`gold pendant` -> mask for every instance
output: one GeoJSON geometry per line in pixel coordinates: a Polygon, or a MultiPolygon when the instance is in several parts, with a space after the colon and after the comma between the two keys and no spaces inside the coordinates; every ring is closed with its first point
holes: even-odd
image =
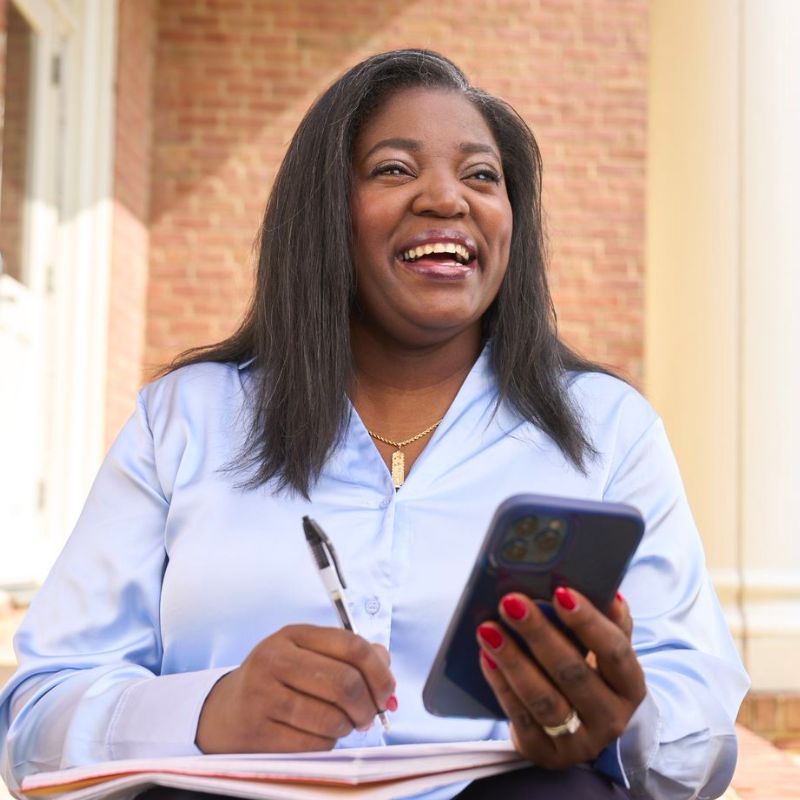
{"type": "Polygon", "coordinates": [[[396,489],[400,488],[404,482],[404,455],[401,450],[397,450],[392,453],[392,468],[391,470],[393,483],[396,489]]]}

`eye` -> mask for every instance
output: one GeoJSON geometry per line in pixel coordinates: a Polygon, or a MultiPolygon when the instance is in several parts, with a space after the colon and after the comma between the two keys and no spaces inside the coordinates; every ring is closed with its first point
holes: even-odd
{"type": "Polygon", "coordinates": [[[371,172],[370,175],[374,177],[384,176],[391,177],[399,177],[411,175],[409,168],[402,164],[397,162],[391,162],[377,165],[371,172]]]}
{"type": "Polygon", "coordinates": [[[501,180],[500,174],[493,169],[486,167],[480,167],[467,175],[468,179],[475,180],[482,183],[492,183],[499,184],[501,180]]]}

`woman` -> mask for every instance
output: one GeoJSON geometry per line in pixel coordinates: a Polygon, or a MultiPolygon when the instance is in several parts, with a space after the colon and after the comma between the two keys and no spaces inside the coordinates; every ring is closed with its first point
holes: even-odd
{"type": "Polygon", "coordinates": [[[140,395],[138,410],[109,452],[75,531],[16,637],[21,667],[3,695],[4,771],[10,783],[33,771],[112,758],[232,751],[294,751],[376,743],[487,738],[509,735],[507,723],[433,718],[421,706],[422,685],[494,509],[508,495],[523,491],[628,502],[643,511],[648,531],[608,618],[568,588],[554,599],[559,615],[596,655],[590,666],[522,595],[504,597],[497,615],[528,643],[528,654],[492,622],[476,631],[483,671],[511,722],[510,734],[518,750],[541,767],[468,787],[463,796],[627,796],[667,798],[717,796],[729,782],[735,760],[734,717],[747,683],[704,569],[702,552],[661,423],[634,390],[576,356],[558,339],[545,274],[540,208],[540,162],[530,130],[506,104],[474,88],[451,62],[428,51],[400,51],[372,57],[343,75],[310,109],[291,143],[265,213],[255,296],[241,330],[223,343],[189,353],[140,395]],[[362,638],[339,629],[307,552],[299,523],[304,513],[318,519],[336,541],[362,638]],[[373,720],[378,709],[392,711],[392,732],[384,735],[373,720]]]}

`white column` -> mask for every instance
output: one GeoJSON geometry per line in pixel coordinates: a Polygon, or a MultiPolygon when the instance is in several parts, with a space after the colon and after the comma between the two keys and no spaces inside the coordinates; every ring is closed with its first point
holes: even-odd
{"type": "Polygon", "coordinates": [[[742,529],[745,607],[748,627],[748,665],[757,688],[800,688],[800,4],[795,0],[748,0],[743,5],[742,30],[741,198],[742,208],[742,382],[742,529]]]}
{"type": "Polygon", "coordinates": [[[739,311],[739,187],[738,18],[729,0],[653,0],[651,7],[651,45],[648,148],[645,367],[646,393],[663,417],[680,465],[717,588],[734,634],[739,638],[743,629],[738,605],[739,407],[739,311]]]}
{"type": "Polygon", "coordinates": [[[800,495],[800,318],[800,4],[795,0],[652,0],[646,310],[646,389],[666,422],[703,538],[711,571],[756,689],[799,689],[800,680],[800,527],[796,500],[800,495]]]}
{"type": "Polygon", "coordinates": [[[78,0],[70,6],[74,16],[73,30],[66,44],[63,77],[65,84],[64,123],[63,210],[56,267],[54,328],[55,332],[50,423],[52,427],[47,528],[50,534],[50,550],[42,559],[43,573],[74,525],[103,456],[108,324],[108,291],[111,257],[114,78],[116,62],[116,0],[78,0]]]}

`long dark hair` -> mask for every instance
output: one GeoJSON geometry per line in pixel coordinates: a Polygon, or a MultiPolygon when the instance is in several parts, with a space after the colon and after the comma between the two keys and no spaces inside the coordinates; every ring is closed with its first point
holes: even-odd
{"type": "Polygon", "coordinates": [[[236,468],[249,472],[243,486],[254,488],[274,479],[278,489],[293,489],[306,497],[348,422],[348,390],[352,370],[349,318],[356,293],[351,250],[350,188],[352,146],[366,119],[396,90],[413,87],[441,88],[462,93],[483,114],[499,146],[514,219],[508,268],[498,296],[483,318],[483,336],[492,338],[491,357],[501,399],[510,402],[521,416],[542,428],[580,470],[594,451],[567,390],[568,372],[606,371],[580,357],[557,338],[555,313],[547,282],[541,211],[541,158],[535,139],[523,119],[505,102],[473,87],[455,64],[433,51],[410,49],[377,54],[350,69],[314,102],[295,132],[272,189],[260,231],[258,264],[254,293],[240,328],[223,342],[185,351],[169,366],[168,371],[200,361],[239,362],[254,357],[256,368],[249,436],[236,468]]]}

